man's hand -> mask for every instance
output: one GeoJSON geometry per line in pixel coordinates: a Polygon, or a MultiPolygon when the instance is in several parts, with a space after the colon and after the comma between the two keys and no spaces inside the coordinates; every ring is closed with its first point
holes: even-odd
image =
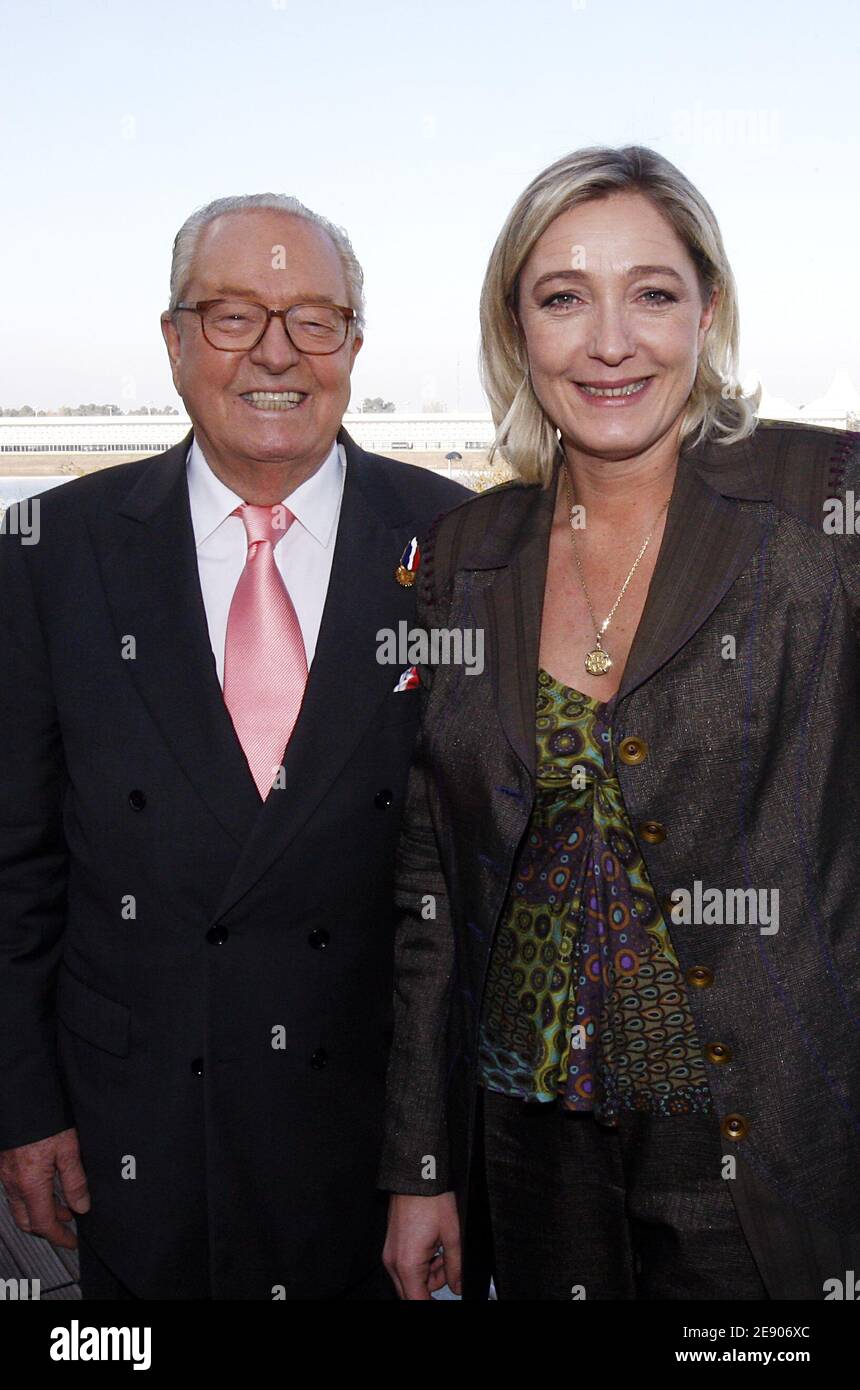
{"type": "Polygon", "coordinates": [[[0,1181],[6,1193],[14,1220],[20,1229],[31,1234],[43,1236],[56,1246],[72,1249],[78,1245],[77,1236],[63,1224],[72,1221],[74,1213],[84,1213],[90,1209],[90,1201],[85,1173],[81,1164],[77,1130],[72,1128],[39,1141],[0,1152],[0,1181]],[[59,1173],[64,1202],[54,1193],[54,1171],[59,1173]]]}
{"type": "Polygon", "coordinates": [[[388,1227],[382,1260],[395,1285],[400,1298],[406,1300],[429,1300],[432,1293],[447,1285],[455,1294],[461,1294],[461,1245],[458,1213],[454,1192],[448,1192],[435,1196],[416,1196],[404,1194],[392,1194],[389,1205],[388,1227]]]}

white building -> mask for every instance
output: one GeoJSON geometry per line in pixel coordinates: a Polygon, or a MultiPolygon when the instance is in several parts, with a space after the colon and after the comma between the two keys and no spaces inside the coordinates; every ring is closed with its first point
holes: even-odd
{"type": "Polygon", "coordinates": [[[0,417],[0,453],[33,454],[114,453],[147,455],[167,449],[182,439],[191,426],[186,416],[147,415],[130,417],[120,416],[70,416],[0,417]]]}
{"type": "MultiPolygon", "coordinates": [[[[0,417],[0,453],[29,454],[154,454],[179,442],[192,426],[186,416],[147,415],[143,416],[72,416],[0,417]]],[[[344,426],[359,445],[373,452],[387,452],[448,453],[486,452],[494,433],[490,414],[478,412],[467,414],[376,414],[348,413],[344,418],[344,426]]]]}
{"type": "MultiPolygon", "coordinates": [[[[74,455],[113,455],[118,458],[152,455],[178,444],[191,428],[187,416],[144,415],[140,416],[64,416],[0,417],[0,457],[11,455],[22,461],[14,476],[0,476],[0,505],[56,485],[92,465],[91,460],[81,460],[81,471],[75,466],[74,455]],[[53,475],[28,476],[26,458],[31,458],[36,473],[47,466],[51,455],[57,459],[53,475]]],[[[472,487],[487,485],[485,456],[495,433],[489,412],[449,414],[348,413],[344,418],[345,427],[359,445],[375,453],[413,456],[472,487]],[[459,453],[453,468],[445,456],[459,453]]],[[[825,395],[800,407],[764,392],[759,409],[760,418],[831,426],[844,429],[856,427],[860,417],[860,396],[846,370],[840,370],[825,395]]],[[[500,479],[510,475],[503,464],[498,469],[500,479]]],[[[15,467],[11,457],[5,466],[15,467]]]]}

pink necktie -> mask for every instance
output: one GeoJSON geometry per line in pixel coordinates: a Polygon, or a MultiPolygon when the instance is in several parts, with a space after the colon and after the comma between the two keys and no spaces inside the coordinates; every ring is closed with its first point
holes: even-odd
{"type": "Polygon", "coordinates": [[[266,800],[299,714],[308,674],[305,647],[297,615],[275,561],[274,548],[295,518],[281,503],[273,507],[244,505],[231,514],[242,516],[248,539],[247,559],[231,601],[226,632],[223,695],[262,800],[266,800]]]}

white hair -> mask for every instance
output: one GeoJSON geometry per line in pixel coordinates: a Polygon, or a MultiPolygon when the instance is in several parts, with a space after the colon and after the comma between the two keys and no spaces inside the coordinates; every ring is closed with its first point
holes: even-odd
{"type": "Polygon", "coordinates": [[[341,260],[347,284],[349,306],[356,311],[355,330],[361,334],[364,328],[363,272],[345,230],[305,206],[296,197],[271,193],[221,197],[195,210],[181,226],[174,239],[171,265],[169,312],[173,312],[183,297],[201,232],[214,220],[224,215],[258,209],[279,211],[303,218],[325,231],[333,242],[341,260]]]}

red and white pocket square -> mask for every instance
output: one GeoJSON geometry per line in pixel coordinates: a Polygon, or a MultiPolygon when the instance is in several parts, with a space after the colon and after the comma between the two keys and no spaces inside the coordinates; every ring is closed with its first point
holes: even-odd
{"type": "Polygon", "coordinates": [[[420,685],[420,681],[417,666],[413,665],[402,672],[393,690],[396,693],[414,688],[420,685]]]}

